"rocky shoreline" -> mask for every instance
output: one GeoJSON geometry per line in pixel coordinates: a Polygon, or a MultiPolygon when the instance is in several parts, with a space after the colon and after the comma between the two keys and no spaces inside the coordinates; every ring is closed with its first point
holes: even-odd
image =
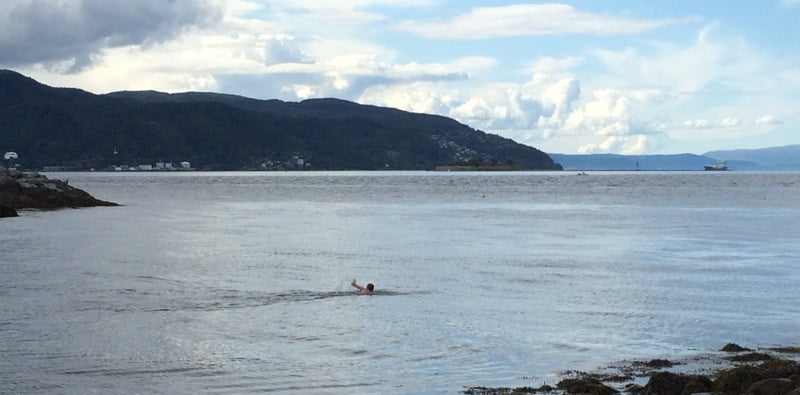
{"type": "Polygon", "coordinates": [[[88,193],[80,189],[69,186],[67,182],[55,179],[49,179],[45,176],[37,173],[24,173],[0,167],[0,217],[14,217],[18,216],[17,210],[30,208],[37,209],[47,209],[70,208],[105,206],[119,206],[115,203],[96,199],[88,193]]]}
{"type": "Polygon", "coordinates": [[[717,352],[704,354],[678,360],[660,359],[625,361],[600,369],[596,372],[584,372],[568,371],[561,374],[563,379],[553,386],[545,384],[539,387],[466,387],[463,393],[477,395],[514,394],[576,394],[593,395],[624,394],[659,395],[740,395],[800,395],[800,347],[781,347],[753,350],[730,343],[717,352]]]}

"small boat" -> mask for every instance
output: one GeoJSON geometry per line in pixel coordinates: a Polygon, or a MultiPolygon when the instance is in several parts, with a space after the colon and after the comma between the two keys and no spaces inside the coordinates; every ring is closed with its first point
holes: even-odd
{"type": "Polygon", "coordinates": [[[728,169],[725,162],[724,161],[720,161],[713,165],[707,165],[703,168],[707,171],[724,171],[728,170],[728,169]]]}

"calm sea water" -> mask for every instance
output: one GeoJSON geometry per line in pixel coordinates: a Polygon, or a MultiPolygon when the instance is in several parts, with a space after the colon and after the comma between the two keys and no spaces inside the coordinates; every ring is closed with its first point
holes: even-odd
{"type": "Polygon", "coordinates": [[[338,173],[224,173],[50,174],[124,207],[24,212],[20,218],[0,220],[0,393],[246,393],[270,391],[304,393],[456,393],[468,385],[538,385],[555,382],[557,373],[567,369],[589,369],[624,358],[668,356],[717,349],[730,340],[751,347],[800,344],[800,173],[509,173],[344,172],[338,173]],[[359,297],[348,285],[351,279],[376,283],[377,294],[359,297]]]}

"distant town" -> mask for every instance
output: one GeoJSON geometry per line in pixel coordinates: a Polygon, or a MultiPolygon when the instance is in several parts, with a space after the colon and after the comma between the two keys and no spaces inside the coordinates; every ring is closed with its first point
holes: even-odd
{"type": "MultiPolygon", "coordinates": [[[[115,164],[102,168],[78,168],[60,165],[46,165],[36,169],[26,169],[47,172],[80,171],[102,171],[123,172],[146,171],[183,171],[204,170],[202,167],[198,168],[194,167],[190,161],[173,162],[160,161],[150,164],[115,164]]],[[[294,153],[286,160],[281,160],[265,158],[253,165],[243,170],[258,171],[276,171],[311,170],[311,162],[299,153],[294,153]]],[[[16,152],[10,151],[3,154],[3,163],[4,167],[10,169],[22,169],[22,157],[16,152]]]]}

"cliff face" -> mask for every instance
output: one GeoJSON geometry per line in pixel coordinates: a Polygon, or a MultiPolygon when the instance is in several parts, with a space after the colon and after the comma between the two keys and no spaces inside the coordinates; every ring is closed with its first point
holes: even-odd
{"type": "Polygon", "coordinates": [[[5,170],[0,170],[0,217],[10,217],[17,216],[16,209],[28,208],[48,209],[105,206],[116,206],[118,204],[97,199],[81,189],[75,188],[60,180],[52,180],[36,173],[22,173],[5,170]]]}

